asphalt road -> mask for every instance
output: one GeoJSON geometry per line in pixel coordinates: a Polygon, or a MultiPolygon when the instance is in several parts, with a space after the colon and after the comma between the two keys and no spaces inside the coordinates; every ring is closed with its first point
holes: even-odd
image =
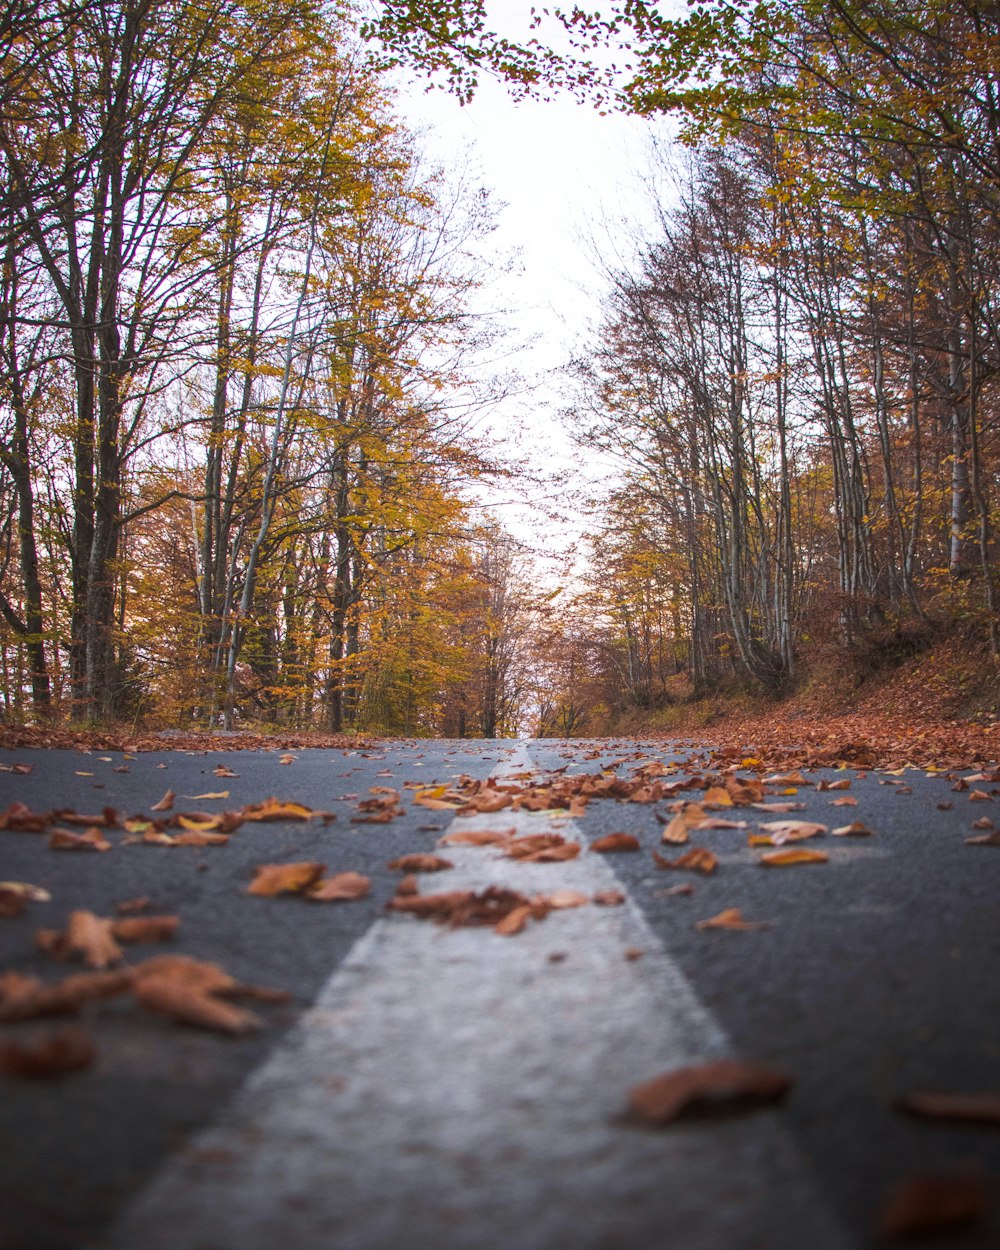
{"type": "MultiPolygon", "coordinates": [[[[983,1172],[993,1203],[978,1226],[932,1237],[923,1244],[974,1248],[1000,1246],[1000,1128],[921,1122],[892,1108],[893,1099],[914,1090],[1000,1091],[1000,847],[967,846],[972,820],[995,811],[996,795],[973,803],[948,780],[909,770],[904,776],[810,773],[810,780],[850,777],[857,808],[830,808],[837,793],[799,786],[800,816],[836,826],[860,818],[876,833],[871,839],[822,839],[830,863],[763,871],[741,831],[705,831],[692,839],[720,856],[713,876],[662,872],[654,863],[665,806],[594,800],[566,835],[588,841],[613,830],[637,834],[643,850],[530,867],[532,881],[561,886],[589,860],[620,881],[632,905],[631,929],[587,909],[554,914],[525,936],[434,930],[427,961],[456,951],[455,970],[480,960],[455,992],[473,999],[496,954],[498,984],[523,986],[533,1022],[490,1020],[486,1042],[469,1032],[467,1050],[508,1034],[495,1062],[528,1063],[533,1098],[544,1106],[546,1079],[577,1080],[575,1121],[525,1129],[541,1157],[496,1165],[552,1169],[552,1182],[494,1242],[486,1214],[505,1176],[465,1159],[462,1183],[484,1212],[464,1211],[434,1241],[444,1248],[564,1245],[556,1207],[578,1205],[588,1222],[593,1193],[556,1137],[586,1137],[588,1114],[610,1123],[607,1107],[624,1107],[629,1085],[656,1075],[657,1034],[677,1033],[680,1050],[732,1053],[777,1064],[795,1076],[794,1088],[778,1110],[654,1130],[631,1128],[599,1145],[638,1162],[600,1172],[600,1207],[641,1207],[657,1157],[685,1181],[683,1219],[653,1205],[627,1241],[605,1231],[574,1244],[664,1250],[880,1245],[872,1229],[891,1187],[917,1172],[983,1172]],[[735,1171],[758,1207],[789,1211],[789,1235],[718,1220],[727,1192],[709,1180],[735,1171]],[[575,1070],[565,1056],[583,1054],[609,1015],[620,1032],[604,1042],[626,1052],[629,1028],[637,1035],[636,1055],[612,1072],[605,1060],[575,1070]],[[566,1005],[596,966],[586,946],[591,932],[602,936],[601,1021],[566,1005]],[[730,906],[769,926],[753,932],[704,932],[694,925],[730,906]],[[796,1231],[810,1208],[823,1213],[814,1233],[796,1231]],[[684,880],[694,887],[688,896],[666,892],[684,880]]],[[[335,823],[246,825],[223,848],[125,846],[118,831],[108,853],[50,851],[44,836],[0,831],[0,878],[44,885],[53,898],[0,921],[0,966],[53,979],[69,971],[35,949],[36,928],[62,928],[73,908],[108,916],[125,899],[148,895],[153,913],[181,916],[175,951],[218,962],[239,979],[289,990],[291,1003],[259,1008],[268,1023],[260,1033],[234,1040],[174,1024],[117,999],[85,1010],[100,1051],[93,1068],[54,1081],[0,1078],[0,1250],[73,1250],[114,1244],[121,1212],[235,1104],[252,1073],[261,1126],[274,1120],[266,1071],[315,1082],[301,1043],[304,1023],[348,989],[358,1000],[358,1064],[364,1067],[391,1025],[403,979],[405,1025],[385,1048],[400,1050],[435,1016],[433,1037],[448,1037],[433,964],[416,960],[427,924],[384,912],[400,877],[386,862],[407,852],[431,850],[454,816],[413,806],[388,825],[350,823],[371,786],[430,785],[522,766],[525,748],[534,769],[594,773],[637,751],[649,759],[679,759],[660,743],[394,742],[366,752],[296,751],[288,764],[279,752],[121,754],[25,751],[0,754],[0,762],[33,764],[31,775],[0,773],[0,810],[16,799],[35,809],[148,811],[168,787],[183,796],[229,789],[228,800],[177,800],[176,808],[238,807],[273,795],[336,813],[335,823]],[[360,901],[323,905],[245,895],[255,864],[309,859],[371,876],[372,893],[360,901]],[[378,966],[378,950],[393,952],[389,974],[378,966]],[[240,775],[223,780],[212,771],[221,763],[240,775]],[[378,1009],[363,1007],[367,977],[378,1009]]],[[[434,1191],[436,1155],[397,1156],[381,1125],[368,1143],[360,1112],[342,1121],[360,1168],[377,1169],[382,1204],[389,1213],[407,1184],[434,1191]]],[[[176,1250],[235,1250],[224,1221],[202,1241],[195,1207],[176,1250]]],[[[461,1113],[462,1089],[423,1096],[440,1133],[461,1113]]],[[[395,1247],[399,1235],[387,1230],[354,1240],[342,1230],[329,1245],[395,1247]]],[[[499,1081],[476,1096],[497,1101],[497,1134],[512,1133],[500,1104],[519,1098],[499,1081]]],[[[0,1041],[36,1035],[42,1024],[1,1025],[0,1041]]],[[[473,872],[491,872],[492,852],[466,851],[473,872]]],[[[446,1054],[423,1059],[423,1071],[459,1071],[446,1054]]],[[[444,873],[421,880],[422,892],[450,888],[444,873]]],[[[304,1233],[286,1237],[287,1250],[313,1250],[304,1233]]],[[[162,949],[138,946],[127,953],[132,963],[162,949]]],[[[432,1245],[427,1222],[408,1244],[432,1245]]],[[[337,1052],[344,1083],[353,1079],[346,1056],[337,1052]]]]}

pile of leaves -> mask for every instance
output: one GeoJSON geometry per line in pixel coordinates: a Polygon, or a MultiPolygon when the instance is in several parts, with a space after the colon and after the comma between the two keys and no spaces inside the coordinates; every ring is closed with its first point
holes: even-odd
{"type": "Polygon", "coordinates": [[[22,726],[0,725],[0,749],[66,749],[119,751],[133,753],[176,750],[196,752],[258,750],[282,750],[306,748],[348,750],[368,749],[377,744],[373,738],[308,731],[267,734],[241,731],[229,734],[194,731],[138,732],[126,729],[90,730],[75,730],[51,726],[22,726]]]}

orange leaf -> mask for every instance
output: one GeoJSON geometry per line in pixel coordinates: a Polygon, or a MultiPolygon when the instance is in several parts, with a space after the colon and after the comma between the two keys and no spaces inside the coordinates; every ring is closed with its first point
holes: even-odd
{"type": "Polygon", "coordinates": [[[261,1028],[262,1021],[253,1013],[213,997],[210,993],[166,976],[147,976],[137,982],[134,991],[137,1000],[148,1010],[169,1016],[174,1020],[210,1030],[237,1036],[261,1028]]]}
{"type": "Polygon", "coordinates": [[[111,849],[111,843],[104,838],[99,829],[95,827],[87,830],[82,834],[76,834],[69,830],[58,828],[53,829],[49,834],[48,844],[51,849],[95,851],[103,852],[111,849]]]}
{"type": "Polygon", "coordinates": [[[113,964],[120,963],[124,955],[112,934],[113,921],[98,916],[88,910],[76,910],[70,913],[65,936],[69,953],[81,958],[89,966],[95,969],[102,970],[113,964]]]}
{"type": "Polygon", "coordinates": [[[915,1092],[898,1098],[894,1104],[896,1108],[916,1115],[934,1119],[1000,1124],[1000,1093],[959,1094],[936,1092],[915,1092]]]}
{"type": "Polygon", "coordinates": [[[258,865],[255,870],[257,875],[246,892],[253,895],[270,897],[286,893],[298,893],[317,882],[325,870],[326,864],[311,861],[283,864],[270,864],[258,865]]]}
{"type": "Polygon", "coordinates": [[[370,878],[353,871],[346,871],[327,878],[323,879],[308,887],[304,896],[314,901],[351,901],[365,897],[370,893],[371,885],[370,878]]]}
{"type": "Polygon", "coordinates": [[[699,930],[719,929],[737,931],[746,931],[766,929],[769,922],[749,922],[744,919],[741,909],[736,907],[726,908],[715,916],[696,923],[695,928],[699,930]]]}
{"type": "Polygon", "coordinates": [[[572,889],[559,889],[550,894],[543,896],[545,904],[554,910],[575,908],[587,904],[591,901],[588,895],[572,889]]]}
{"type": "Polygon", "coordinates": [[[689,826],[682,812],[674,816],[662,831],[661,840],[664,843],[679,845],[689,841],[689,826]]]}
{"type": "Polygon", "coordinates": [[[713,786],[708,789],[704,795],[702,802],[703,806],[708,807],[733,807],[733,801],[727,789],[717,786],[713,786]]]}
{"type": "Polygon", "coordinates": [[[767,831],[771,836],[774,845],[781,845],[785,843],[805,840],[827,832],[827,826],[816,822],[788,820],[761,822],[761,828],[767,831]]]}
{"type": "Polygon", "coordinates": [[[733,1059],[724,1059],[676,1069],[629,1090],[629,1107],[632,1115],[646,1123],[658,1125],[672,1122],[688,1111],[699,1107],[774,1102],[785,1094],[792,1084],[792,1078],[783,1071],[760,1064],[733,1059]]]}
{"type": "Polygon", "coordinates": [[[176,935],[179,924],[179,917],[172,915],[121,918],[112,922],[111,927],[112,936],[119,942],[134,943],[154,943],[172,940],[176,935]]]}
{"type": "Polygon", "coordinates": [[[758,862],[761,866],[770,867],[794,866],[803,864],[824,863],[829,862],[829,856],[823,852],[801,849],[790,849],[770,852],[763,854],[758,862]]]}
{"type": "Polygon", "coordinates": [[[513,909],[494,926],[494,932],[504,936],[511,936],[522,932],[532,912],[531,904],[521,904],[513,909]]]}
{"type": "Polygon", "coordinates": [[[480,846],[506,843],[514,834],[516,830],[512,829],[501,831],[469,830],[458,830],[448,834],[438,840],[438,845],[463,845],[480,846]]]}
{"type": "Polygon", "coordinates": [[[388,863],[387,867],[392,870],[402,871],[408,873],[424,873],[441,871],[453,868],[452,862],[439,856],[429,853],[412,853],[402,856],[388,863]]]}
{"type": "Polygon", "coordinates": [[[696,871],[708,874],[714,872],[718,865],[718,858],[707,848],[695,847],[672,861],[654,851],[653,856],[654,860],[661,869],[676,869],[696,871]]]}
{"type": "Polygon", "coordinates": [[[878,1231],[884,1237],[913,1236],[982,1220],[988,1205],[988,1196],[984,1180],[978,1175],[954,1175],[921,1174],[912,1177],[898,1186],[891,1195],[880,1217],[878,1231]]]}
{"type": "Polygon", "coordinates": [[[316,817],[326,815],[299,803],[280,800],[272,796],[267,798],[260,803],[245,806],[239,813],[243,821],[264,821],[295,820],[308,821],[316,817]]]}
{"type": "Polygon", "coordinates": [[[598,905],[605,906],[616,906],[624,904],[626,896],[623,891],[615,889],[610,889],[597,892],[593,896],[593,902],[598,905]]]}
{"type": "Polygon", "coordinates": [[[835,828],[831,832],[833,836],[858,836],[863,837],[874,836],[874,832],[866,825],[860,821],[855,821],[850,824],[835,828]]]}
{"type": "Polygon", "coordinates": [[[621,832],[605,835],[595,840],[590,847],[591,851],[602,853],[629,851],[638,851],[640,847],[639,839],[633,835],[621,832]]]}
{"type": "Polygon", "coordinates": [[[156,803],[152,805],[150,810],[158,812],[163,812],[172,810],[173,805],[176,795],[172,789],[168,789],[162,798],[156,803]]]}

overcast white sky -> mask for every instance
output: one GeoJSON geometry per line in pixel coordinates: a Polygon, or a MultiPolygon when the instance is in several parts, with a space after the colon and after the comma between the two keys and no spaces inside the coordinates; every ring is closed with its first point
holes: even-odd
{"type": "MultiPolygon", "coordinates": [[[[518,437],[528,457],[552,466],[556,459],[580,461],[556,418],[567,391],[557,371],[566,364],[598,314],[597,295],[601,285],[589,239],[598,238],[605,249],[617,246],[602,223],[645,214],[640,178],[647,162],[646,147],[651,125],[639,118],[620,115],[601,116],[593,107],[568,100],[513,102],[503,85],[485,81],[472,104],[465,106],[443,91],[426,92],[419,80],[403,91],[399,108],[410,124],[425,129],[428,154],[448,165],[468,153],[484,184],[505,204],[495,238],[499,252],[520,252],[520,272],[511,278],[499,274],[495,289],[496,306],[510,308],[514,338],[538,337],[533,347],[517,354],[516,367],[539,384],[531,394],[509,401],[501,413],[501,424],[525,427],[518,437]]],[[[532,532],[552,542],[558,535],[548,518],[511,505],[501,509],[500,517],[522,537],[532,532]]],[[[572,525],[562,540],[571,541],[572,525]]]]}

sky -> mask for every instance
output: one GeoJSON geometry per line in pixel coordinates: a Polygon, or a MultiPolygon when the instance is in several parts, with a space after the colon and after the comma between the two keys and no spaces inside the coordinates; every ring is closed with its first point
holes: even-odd
{"type": "MultiPolygon", "coordinates": [[[[645,217],[649,211],[642,180],[652,123],[633,116],[600,114],[593,107],[566,99],[514,102],[503,85],[486,80],[470,105],[462,106],[444,91],[425,92],[425,84],[416,79],[402,88],[398,109],[411,126],[421,127],[428,155],[445,163],[468,162],[504,205],[494,239],[498,253],[519,253],[519,270],[512,276],[498,275],[489,292],[490,303],[511,309],[506,320],[515,343],[533,337],[534,344],[517,352],[513,363],[533,384],[532,389],[505,402],[492,422],[496,431],[509,433],[522,455],[539,464],[581,468],[581,455],[557,420],[567,395],[567,382],[559,373],[583,343],[599,315],[600,265],[594,247],[606,257],[627,248],[627,231],[616,223],[645,217]]],[[[544,507],[502,502],[496,512],[521,540],[543,548],[565,548],[577,539],[584,522],[579,515],[555,526],[544,507]]]]}

